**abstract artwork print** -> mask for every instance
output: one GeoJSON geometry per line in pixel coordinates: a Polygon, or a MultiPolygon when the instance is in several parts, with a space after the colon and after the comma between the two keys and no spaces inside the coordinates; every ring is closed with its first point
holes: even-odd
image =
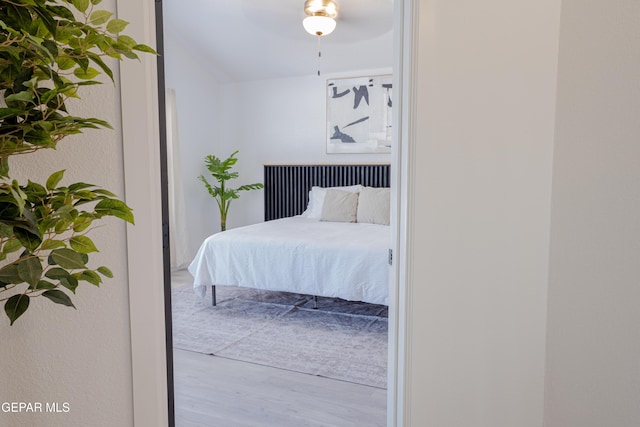
{"type": "Polygon", "coordinates": [[[392,75],[379,75],[374,76],[332,79],[327,79],[327,153],[390,153],[391,149],[392,125],[392,75]]]}

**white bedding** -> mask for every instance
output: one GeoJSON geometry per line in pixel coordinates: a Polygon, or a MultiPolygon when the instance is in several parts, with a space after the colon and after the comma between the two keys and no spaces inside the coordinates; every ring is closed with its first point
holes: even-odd
{"type": "Polygon", "coordinates": [[[295,216],[228,230],[211,236],[205,240],[188,269],[194,277],[194,288],[199,297],[204,297],[208,286],[215,285],[240,286],[260,289],[291,292],[388,305],[389,266],[387,261],[390,244],[390,227],[385,225],[358,223],[326,222],[300,216],[295,216]]]}

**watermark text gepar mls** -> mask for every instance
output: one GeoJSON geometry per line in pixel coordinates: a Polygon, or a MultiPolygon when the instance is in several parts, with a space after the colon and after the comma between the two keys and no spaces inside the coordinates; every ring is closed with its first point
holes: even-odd
{"type": "Polygon", "coordinates": [[[2,402],[0,405],[0,412],[3,413],[68,413],[71,409],[69,402],[2,402]]]}

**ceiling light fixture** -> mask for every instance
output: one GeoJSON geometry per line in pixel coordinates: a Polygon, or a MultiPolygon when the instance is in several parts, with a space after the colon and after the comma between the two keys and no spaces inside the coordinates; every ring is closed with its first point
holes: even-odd
{"type": "Polygon", "coordinates": [[[303,25],[306,31],[313,35],[322,36],[330,34],[335,29],[336,25],[335,19],[338,13],[338,7],[335,1],[331,0],[305,0],[304,12],[308,16],[304,18],[303,25]]]}

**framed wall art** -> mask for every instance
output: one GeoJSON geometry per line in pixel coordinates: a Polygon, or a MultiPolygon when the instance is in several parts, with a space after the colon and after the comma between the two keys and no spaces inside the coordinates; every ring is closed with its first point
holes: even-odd
{"type": "Polygon", "coordinates": [[[327,153],[391,153],[392,121],[392,75],[377,75],[361,77],[327,79],[327,153]]]}

